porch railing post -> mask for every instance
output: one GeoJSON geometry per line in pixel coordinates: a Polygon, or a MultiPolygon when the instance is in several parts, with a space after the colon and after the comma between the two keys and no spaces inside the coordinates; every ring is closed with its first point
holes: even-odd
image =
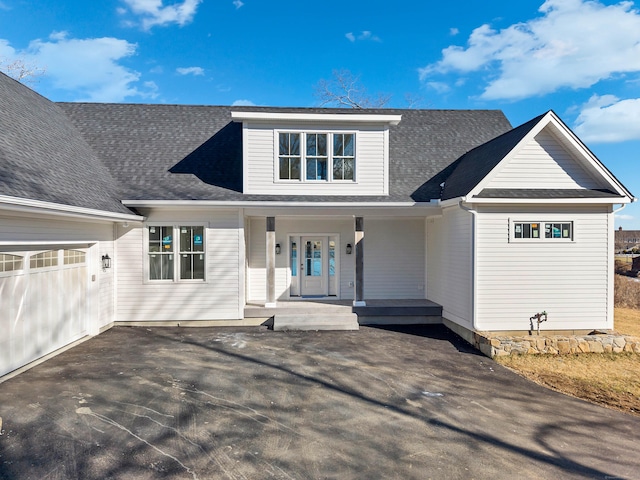
{"type": "Polygon", "coordinates": [[[276,254],[275,250],[276,246],[275,233],[275,217],[266,217],[266,298],[265,307],[270,308],[276,308],[275,287],[275,268],[276,254]]]}
{"type": "Polygon", "coordinates": [[[355,286],[355,296],[353,304],[355,306],[365,306],[366,304],[364,298],[364,221],[363,217],[355,217],[355,286]]]}

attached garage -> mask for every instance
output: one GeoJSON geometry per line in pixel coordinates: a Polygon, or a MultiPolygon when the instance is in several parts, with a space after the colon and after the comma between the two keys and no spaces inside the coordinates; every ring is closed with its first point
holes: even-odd
{"type": "Polygon", "coordinates": [[[0,252],[0,323],[3,334],[0,338],[0,377],[60,348],[86,335],[89,310],[89,290],[88,252],[86,248],[51,248],[43,250],[0,252]]]}

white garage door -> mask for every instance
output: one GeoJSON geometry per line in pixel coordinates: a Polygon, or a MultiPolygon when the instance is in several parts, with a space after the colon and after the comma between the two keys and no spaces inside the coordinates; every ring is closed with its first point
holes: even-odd
{"type": "Polygon", "coordinates": [[[40,251],[0,253],[0,366],[0,376],[5,374],[58,349],[84,336],[86,332],[88,287],[87,254],[84,249],[57,249],[40,251]]]}

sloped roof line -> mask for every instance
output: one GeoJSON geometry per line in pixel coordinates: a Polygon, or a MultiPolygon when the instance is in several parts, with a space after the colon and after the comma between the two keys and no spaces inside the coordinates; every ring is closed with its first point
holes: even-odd
{"type": "Polygon", "coordinates": [[[0,144],[0,192],[5,196],[37,201],[52,205],[66,205],[95,211],[99,210],[127,215],[132,213],[119,200],[117,186],[112,176],[85,138],[59,106],[10,77],[0,73],[0,129],[2,140],[0,144]]]}
{"type": "MultiPolygon", "coordinates": [[[[584,144],[559,117],[552,109],[545,113],[471,150],[456,161],[456,167],[446,181],[441,200],[448,200],[469,195],[484,198],[481,192],[487,193],[486,186],[491,177],[491,173],[507,158],[517,151],[519,146],[527,142],[550,124],[554,124],[564,134],[568,137],[596,168],[601,177],[616,190],[610,197],[617,197],[626,198],[630,201],[635,201],[634,197],[624,186],[584,144]]],[[[520,191],[516,189],[508,189],[512,194],[512,198],[521,198],[527,189],[520,191]]],[[[599,192],[595,197],[601,197],[603,192],[599,192]]],[[[584,196],[576,192],[576,198],[584,196]]],[[[563,192],[564,197],[569,193],[563,192]]],[[[502,192],[503,196],[507,190],[502,192]]]]}
{"type": "Polygon", "coordinates": [[[466,152],[461,158],[456,161],[457,165],[446,181],[442,193],[441,200],[448,200],[466,195],[470,192],[522,141],[549,112],[546,112],[519,126],[493,139],[466,152]]]}

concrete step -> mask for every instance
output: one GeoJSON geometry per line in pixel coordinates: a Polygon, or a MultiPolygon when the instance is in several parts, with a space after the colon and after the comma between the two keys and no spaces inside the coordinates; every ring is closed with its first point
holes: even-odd
{"type": "Polygon", "coordinates": [[[315,315],[294,313],[276,313],[273,318],[273,328],[275,331],[292,330],[300,330],[305,331],[314,330],[359,330],[358,317],[355,313],[342,313],[338,314],[334,313],[330,314],[315,315]]]}

